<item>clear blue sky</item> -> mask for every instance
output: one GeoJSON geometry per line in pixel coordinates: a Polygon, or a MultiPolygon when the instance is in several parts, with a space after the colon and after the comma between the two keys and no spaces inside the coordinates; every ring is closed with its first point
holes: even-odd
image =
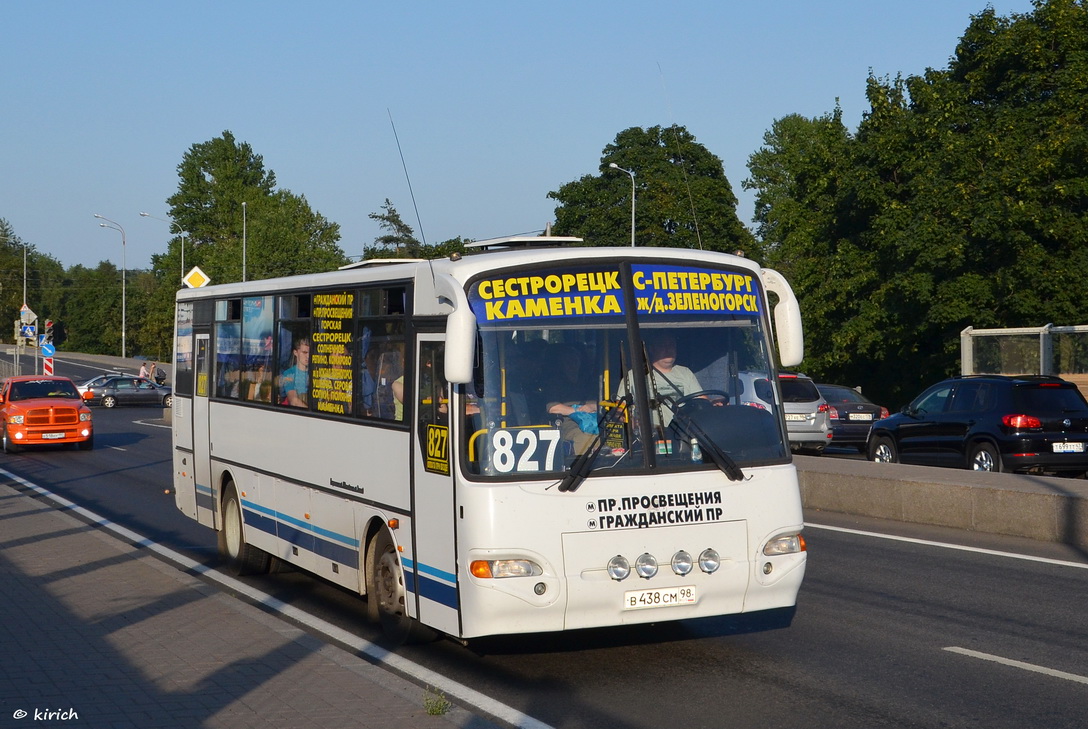
{"type": "MultiPolygon", "coordinates": [[[[830,1],[584,2],[242,2],[113,2],[6,0],[0,3],[0,214],[23,240],[67,266],[121,260],[119,234],[97,227],[97,212],[126,227],[128,268],[143,268],[168,241],[167,224],[139,216],[140,210],[167,219],[166,199],[178,189],[177,167],[187,149],[229,130],[261,155],[280,187],[305,196],[314,209],[341,226],[344,252],[357,256],[380,232],[369,216],[389,197],[407,222],[420,231],[389,118],[396,126],[427,242],[459,236],[477,239],[541,230],[553,217],[554,203],[546,193],[598,169],[602,149],[623,129],[678,123],[724,162],[744,223],[752,217],[753,197],[741,189],[748,160],[775,119],[791,113],[815,116],[831,111],[839,98],[847,125],[854,129],[864,113],[866,75],[910,75],[945,66],[972,15],[985,9],[986,0],[830,1]]],[[[994,0],[993,7],[1001,14],[1031,12],[1030,0],[994,0]]]]}

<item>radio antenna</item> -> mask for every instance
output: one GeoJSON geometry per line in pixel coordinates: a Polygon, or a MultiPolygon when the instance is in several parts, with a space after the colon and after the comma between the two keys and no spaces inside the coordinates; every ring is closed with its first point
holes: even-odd
{"type": "Polygon", "coordinates": [[[390,110],[387,108],[388,113],[391,125],[397,145],[408,186],[414,209],[417,219],[417,223],[422,243],[426,246],[426,240],[416,202],[410,179],[399,140],[390,110]]]}
{"type": "Polygon", "coordinates": [[[659,61],[658,63],[659,75],[661,80],[662,88],[669,116],[670,126],[675,144],[677,156],[680,160],[680,168],[688,198],[699,249],[703,249],[698,219],[684,162],[672,110],[664,75],[659,61]]]}

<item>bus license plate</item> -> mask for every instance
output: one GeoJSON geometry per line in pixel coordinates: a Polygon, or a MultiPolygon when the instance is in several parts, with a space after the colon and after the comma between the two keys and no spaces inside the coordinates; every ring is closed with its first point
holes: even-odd
{"type": "Polygon", "coordinates": [[[623,610],[677,606],[697,603],[696,586],[683,586],[674,588],[658,589],[648,589],[624,592],[623,610]]]}
{"type": "Polygon", "coordinates": [[[63,439],[66,435],[63,433],[44,433],[41,435],[42,439],[63,439]]]}
{"type": "Polygon", "coordinates": [[[1052,444],[1053,452],[1058,453],[1080,453],[1084,452],[1084,444],[1080,442],[1056,442],[1052,444]]]}

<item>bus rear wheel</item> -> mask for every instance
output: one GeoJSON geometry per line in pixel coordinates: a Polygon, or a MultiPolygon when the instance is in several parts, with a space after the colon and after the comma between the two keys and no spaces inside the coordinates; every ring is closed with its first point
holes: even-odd
{"type": "Polygon", "coordinates": [[[409,616],[407,612],[407,594],[403,569],[391,536],[386,530],[382,529],[368,544],[366,564],[367,616],[370,621],[380,623],[384,636],[395,645],[424,642],[435,639],[436,633],[409,616]]]}
{"type": "Polygon", "coordinates": [[[220,556],[226,561],[229,572],[237,576],[268,573],[270,563],[270,554],[245,542],[242,508],[233,484],[228,484],[226,496],[223,503],[223,522],[218,534],[218,549],[220,556]]]}

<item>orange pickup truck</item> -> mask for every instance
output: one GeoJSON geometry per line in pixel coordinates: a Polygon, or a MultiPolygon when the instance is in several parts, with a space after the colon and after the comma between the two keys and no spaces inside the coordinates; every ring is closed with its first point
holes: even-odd
{"type": "Polygon", "coordinates": [[[91,410],[84,404],[74,383],[66,377],[46,376],[12,376],[0,383],[0,422],[2,426],[2,445],[5,453],[17,453],[23,446],[77,443],[81,450],[93,449],[93,430],[91,410]]]}

